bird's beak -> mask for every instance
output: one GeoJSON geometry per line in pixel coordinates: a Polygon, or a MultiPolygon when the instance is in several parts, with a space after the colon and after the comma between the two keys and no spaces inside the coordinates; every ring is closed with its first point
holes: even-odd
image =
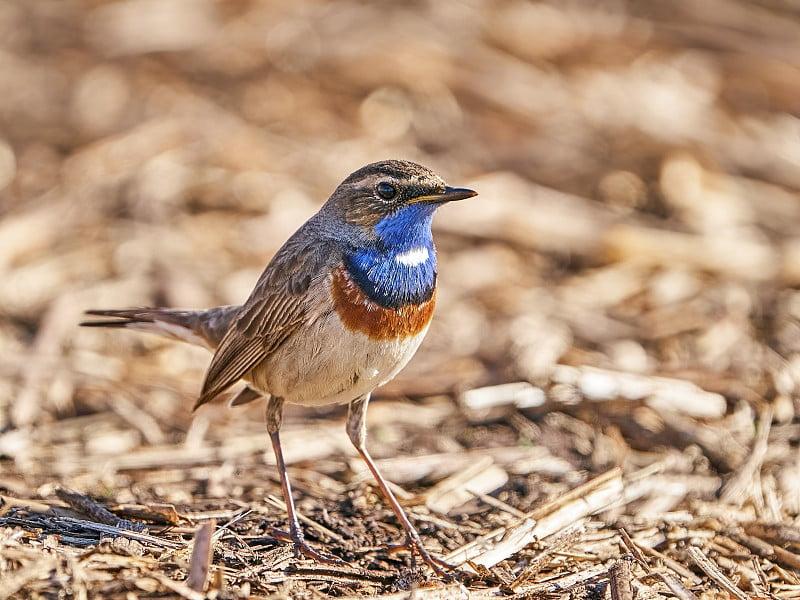
{"type": "Polygon", "coordinates": [[[477,192],[473,190],[465,188],[458,188],[446,186],[443,191],[432,194],[419,196],[410,200],[409,203],[427,202],[432,203],[442,203],[464,199],[476,196],[477,192]]]}

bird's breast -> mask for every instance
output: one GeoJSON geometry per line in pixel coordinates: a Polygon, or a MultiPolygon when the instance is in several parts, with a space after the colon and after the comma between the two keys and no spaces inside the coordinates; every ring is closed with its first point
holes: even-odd
{"type": "Polygon", "coordinates": [[[371,300],[351,277],[344,266],[340,266],[333,271],[330,286],[331,297],[337,314],[342,323],[349,331],[361,333],[373,340],[380,341],[395,340],[414,337],[426,330],[432,318],[434,310],[436,293],[434,288],[429,298],[421,302],[405,304],[397,307],[385,307],[371,300]]]}

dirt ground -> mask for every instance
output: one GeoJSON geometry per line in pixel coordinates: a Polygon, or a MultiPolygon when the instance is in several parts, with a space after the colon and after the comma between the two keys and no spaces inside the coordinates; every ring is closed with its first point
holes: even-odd
{"type": "Polygon", "coordinates": [[[521,0],[277,2],[250,0],[4,0],[0,13],[0,599],[334,597],[656,599],[690,600],[800,598],[800,13],[797,0],[714,0],[530,2],[521,0]],[[369,413],[369,446],[431,551],[458,569],[448,582],[389,546],[402,540],[401,528],[344,433],[345,407],[288,408],[282,434],[298,506],[311,546],[346,560],[344,568],[296,558],[274,531],[286,527],[285,507],[259,404],[229,410],[222,400],[191,414],[210,356],[202,349],[143,334],[78,328],[85,309],[139,306],[206,307],[243,302],[271,255],[350,172],[371,161],[404,157],[431,166],[452,185],[474,188],[480,196],[442,208],[433,225],[439,252],[438,307],[429,335],[409,367],[375,394],[369,413]]]}

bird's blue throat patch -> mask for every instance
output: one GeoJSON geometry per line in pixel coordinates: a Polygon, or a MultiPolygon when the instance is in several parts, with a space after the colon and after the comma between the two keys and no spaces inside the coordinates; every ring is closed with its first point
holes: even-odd
{"type": "Polygon", "coordinates": [[[437,205],[419,203],[406,206],[394,213],[385,217],[374,226],[378,238],[374,244],[354,249],[345,255],[345,267],[354,283],[360,288],[368,299],[382,307],[393,308],[425,302],[433,296],[436,282],[436,259],[431,230],[431,221],[437,205]]]}

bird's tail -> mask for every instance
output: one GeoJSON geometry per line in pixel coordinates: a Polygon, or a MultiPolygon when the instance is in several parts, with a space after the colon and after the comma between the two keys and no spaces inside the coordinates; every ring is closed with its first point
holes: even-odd
{"type": "Polygon", "coordinates": [[[240,307],[236,305],[202,310],[182,310],[158,308],[147,308],[96,310],[87,310],[86,314],[110,318],[106,320],[84,321],[79,325],[93,327],[110,327],[125,328],[152,333],[198,345],[212,350],[216,348],[240,307]]]}

